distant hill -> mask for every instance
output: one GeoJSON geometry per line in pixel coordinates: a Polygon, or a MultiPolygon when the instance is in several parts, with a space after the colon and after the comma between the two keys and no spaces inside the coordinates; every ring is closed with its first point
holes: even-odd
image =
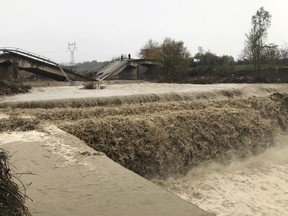
{"type": "Polygon", "coordinates": [[[73,68],[75,71],[76,72],[83,75],[87,75],[92,73],[96,71],[100,68],[107,63],[109,62],[107,61],[103,62],[99,62],[96,60],[92,60],[94,61],[86,61],[81,63],[77,63],[73,68]]]}

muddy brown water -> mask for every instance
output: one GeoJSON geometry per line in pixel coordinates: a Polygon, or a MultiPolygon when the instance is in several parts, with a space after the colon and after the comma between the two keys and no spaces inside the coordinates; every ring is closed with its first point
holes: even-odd
{"type": "MultiPolygon", "coordinates": [[[[83,140],[87,144],[96,150],[104,153],[116,162],[150,180],[185,200],[196,204],[202,208],[217,215],[287,215],[287,183],[284,179],[287,174],[287,161],[281,153],[286,151],[288,115],[287,96],[288,90],[287,85],[209,85],[205,86],[191,85],[171,85],[141,84],[139,90],[135,84],[128,86],[111,86],[111,91],[100,92],[99,97],[93,96],[80,99],[67,99],[63,95],[56,100],[44,101],[34,101],[17,98],[1,101],[3,116],[8,115],[16,117],[23,115],[35,117],[35,128],[40,127],[42,123],[54,124],[63,130],[83,140]],[[261,197],[261,201],[256,198],[261,197]]],[[[45,94],[45,90],[36,94],[45,94]]]]}
{"type": "Polygon", "coordinates": [[[245,215],[250,216],[259,215],[288,215],[288,183],[287,179],[288,171],[288,161],[287,157],[288,151],[288,136],[279,136],[275,147],[270,148],[262,154],[250,158],[244,161],[233,160],[229,165],[224,165],[217,163],[212,163],[198,167],[190,171],[185,177],[177,178],[170,178],[166,180],[152,180],[157,184],[177,195],[183,199],[195,204],[205,210],[220,216],[225,216],[236,215],[240,216],[245,215]]]}
{"type": "Polygon", "coordinates": [[[42,132],[34,131],[0,133],[0,146],[8,150],[13,156],[10,161],[13,168],[13,174],[23,182],[19,185],[22,192],[23,190],[22,184],[26,186],[26,194],[30,197],[26,199],[26,204],[33,216],[77,216],[81,215],[90,216],[132,216],[137,215],[141,216],[176,215],[184,215],[207,216],[206,212],[195,206],[183,200],[119,165],[108,158],[102,153],[96,152],[78,139],[60,130],[54,126],[45,126],[42,132]]]}

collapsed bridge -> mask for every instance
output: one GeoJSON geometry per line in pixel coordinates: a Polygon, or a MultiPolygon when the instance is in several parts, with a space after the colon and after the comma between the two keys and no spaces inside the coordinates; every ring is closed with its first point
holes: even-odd
{"type": "Polygon", "coordinates": [[[76,73],[69,69],[64,67],[57,63],[45,57],[17,48],[0,48],[0,66],[4,73],[10,73],[16,70],[22,70],[26,71],[45,77],[60,81],[95,81],[94,79],[76,73]]]}
{"type": "Polygon", "coordinates": [[[122,58],[120,59],[115,59],[111,61],[104,65],[94,73],[93,72],[93,77],[98,80],[112,79],[121,77],[125,79],[140,79],[140,76],[143,71],[143,67],[144,68],[152,66],[156,66],[163,67],[163,63],[158,61],[147,59],[138,59],[122,58]]]}
{"type": "Polygon", "coordinates": [[[145,73],[148,67],[154,66],[163,67],[163,63],[161,62],[148,59],[133,59],[127,58],[115,59],[102,66],[102,67],[92,74],[92,77],[84,76],[74,72],[71,69],[64,67],[57,63],[45,57],[17,48],[0,48],[0,71],[3,77],[11,77],[15,71],[22,70],[45,77],[53,79],[59,81],[97,81],[121,78],[122,79],[130,79],[135,80],[141,78],[141,74],[145,73]]]}

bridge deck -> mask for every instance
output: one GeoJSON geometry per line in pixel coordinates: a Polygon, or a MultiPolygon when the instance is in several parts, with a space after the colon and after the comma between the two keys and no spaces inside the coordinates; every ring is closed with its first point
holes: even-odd
{"type": "Polygon", "coordinates": [[[57,63],[45,57],[25,51],[20,49],[14,48],[0,48],[0,63],[6,62],[10,62],[12,64],[17,65],[18,69],[23,70],[39,75],[60,81],[69,81],[73,80],[82,81],[95,81],[94,79],[78,74],[67,68],[62,67],[57,63]]]}
{"type": "Polygon", "coordinates": [[[97,71],[94,74],[94,78],[98,80],[110,79],[120,73],[128,67],[137,67],[141,65],[155,65],[163,67],[163,63],[158,61],[155,61],[147,59],[127,59],[119,60],[121,59],[117,59],[109,62],[97,71]]]}
{"type": "Polygon", "coordinates": [[[23,70],[39,75],[53,79],[61,81],[69,81],[73,80],[80,81],[94,81],[99,80],[110,79],[115,76],[116,76],[128,67],[136,68],[141,65],[155,65],[162,66],[164,65],[160,62],[147,59],[126,59],[112,60],[97,71],[94,74],[93,78],[88,77],[78,74],[67,68],[62,67],[57,63],[45,57],[26,51],[16,48],[0,48],[0,64],[8,62],[18,67],[18,69],[23,70]]]}

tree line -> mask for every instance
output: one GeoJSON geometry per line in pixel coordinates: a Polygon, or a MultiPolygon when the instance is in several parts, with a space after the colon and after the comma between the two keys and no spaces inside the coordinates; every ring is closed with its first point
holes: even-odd
{"type": "Polygon", "coordinates": [[[273,43],[267,43],[268,35],[268,30],[271,25],[271,14],[262,7],[251,17],[251,27],[245,37],[244,47],[240,54],[239,58],[236,62],[233,57],[228,55],[218,56],[209,51],[196,53],[193,57],[185,46],[183,41],[169,38],[165,38],[162,43],[157,42],[150,39],[139,51],[139,57],[145,59],[151,59],[163,62],[163,68],[159,74],[161,80],[167,82],[185,82],[190,76],[199,76],[207,74],[218,76],[224,76],[234,71],[236,65],[253,65],[253,81],[258,81],[261,73],[261,66],[265,64],[272,65],[276,65],[287,64],[288,52],[288,48],[287,44],[280,48],[279,46],[273,43]]]}
{"type": "Polygon", "coordinates": [[[271,25],[271,18],[272,18],[271,14],[262,7],[256,12],[256,14],[252,16],[251,23],[251,27],[249,31],[245,36],[246,36],[244,47],[240,55],[240,59],[244,62],[252,63],[254,65],[254,69],[253,78],[258,79],[261,69],[261,64],[279,64],[283,63],[287,60],[288,54],[288,49],[286,43],[285,47],[279,48],[279,46],[273,43],[267,43],[268,34],[268,30],[271,25]]]}

